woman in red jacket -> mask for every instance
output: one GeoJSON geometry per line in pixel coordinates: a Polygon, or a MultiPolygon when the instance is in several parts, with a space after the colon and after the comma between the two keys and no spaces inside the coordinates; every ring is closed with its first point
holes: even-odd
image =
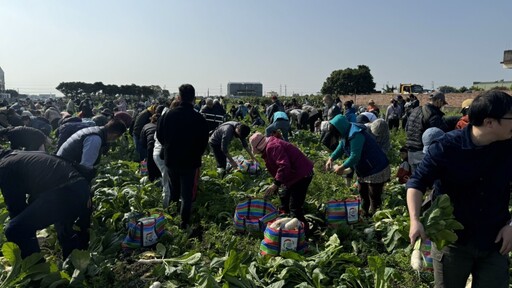
{"type": "Polygon", "coordinates": [[[266,138],[263,134],[256,132],[249,138],[253,153],[261,154],[265,162],[267,170],[274,177],[274,184],[268,188],[265,193],[265,197],[269,197],[276,194],[281,186],[284,186],[279,195],[281,203],[280,210],[296,218],[304,223],[304,229],[307,234],[309,226],[304,216],[304,206],[306,194],[313,177],[313,162],[306,157],[299,149],[292,144],[283,140],[273,136],[266,138]]]}

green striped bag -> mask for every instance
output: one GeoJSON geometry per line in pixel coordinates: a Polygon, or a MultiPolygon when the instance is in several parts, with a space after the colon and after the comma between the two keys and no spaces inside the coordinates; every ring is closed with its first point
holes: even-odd
{"type": "Polygon", "coordinates": [[[293,251],[303,255],[307,248],[307,244],[305,234],[303,227],[303,223],[301,222],[298,229],[293,229],[287,230],[280,228],[272,228],[268,224],[264,232],[264,238],[260,245],[260,255],[280,256],[281,252],[288,251],[293,251]]]}

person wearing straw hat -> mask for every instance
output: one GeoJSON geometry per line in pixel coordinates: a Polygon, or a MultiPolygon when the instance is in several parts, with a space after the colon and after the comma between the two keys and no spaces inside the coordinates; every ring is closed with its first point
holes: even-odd
{"type": "Polygon", "coordinates": [[[461,105],[461,112],[462,116],[457,123],[455,127],[457,129],[462,129],[468,125],[469,123],[469,118],[467,114],[468,111],[470,106],[473,101],[473,99],[467,99],[463,101],[461,105]]]}

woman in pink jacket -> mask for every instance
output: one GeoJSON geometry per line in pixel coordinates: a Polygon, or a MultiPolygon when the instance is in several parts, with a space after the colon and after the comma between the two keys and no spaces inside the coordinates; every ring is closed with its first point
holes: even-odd
{"type": "Polygon", "coordinates": [[[309,226],[304,216],[304,206],[306,194],[313,177],[313,162],[306,157],[297,147],[290,143],[272,136],[267,138],[262,133],[256,132],[249,138],[253,153],[261,154],[265,162],[267,170],[274,177],[274,184],[268,188],[265,193],[265,197],[274,196],[282,185],[283,188],[279,195],[281,203],[280,210],[296,218],[304,223],[304,229],[307,234],[309,226]]]}

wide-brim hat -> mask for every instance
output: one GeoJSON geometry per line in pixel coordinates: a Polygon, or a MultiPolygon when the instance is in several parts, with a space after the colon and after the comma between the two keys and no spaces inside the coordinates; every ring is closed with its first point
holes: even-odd
{"type": "Polygon", "coordinates": [[[253,151],[259,151],[261,152],[265,150],[267,143],[267,139],[263,134],[259,132],[255,132],[249,139],[249,141],[251,145],[253,151]]]}

